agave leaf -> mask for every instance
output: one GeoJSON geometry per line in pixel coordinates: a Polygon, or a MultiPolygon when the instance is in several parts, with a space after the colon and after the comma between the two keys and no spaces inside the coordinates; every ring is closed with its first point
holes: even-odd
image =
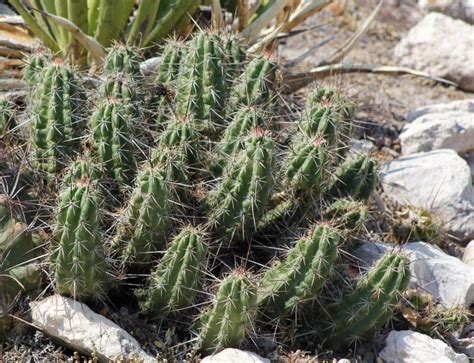
{"type": "Polygon", "coordinates": [[[94,63],[99,64],[102,62],[105,56],[105,52],[103,46],[95,39],[91,37],[86,34],[77,26],[73,23],[67,19],[41,11],[41,14],[51,20],[55,23],[65,28],[87,49],[91,56],[94,63]]]}

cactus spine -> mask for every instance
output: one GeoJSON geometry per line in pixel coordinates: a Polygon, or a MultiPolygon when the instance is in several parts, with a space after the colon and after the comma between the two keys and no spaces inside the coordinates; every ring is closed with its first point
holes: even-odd
{"type": "Polygon", "coordinates": [[[138,50],[132,47],[127,46],[123,44],[118,43],[111,47],[104,61],[104,74],[108,75],[116,73],[124,73],[128,77],[135,80],[139,79],[141,77],[140,62],[140,58],[138,55],[138,50]]]}
{"type": "Polygon", "coordinates": [[[400,252],[393,252],[381,258],[356,285],[354,291],[343,297],[341,302],[336,303],[326,309],[328,325],[323,332],[323,336],[329,337],[325,342],[331,346],[341,345],[367,336],[385,324],[392,314],[395,304],[399,301],[401,293],[406,289],[409,281],[409,258],[400,252]]]}
{"type": "Polygon", "coordinates": [[[230,95],[230,103],[232,109],[236,109],[243,105],[252,106],[261,106],[265,108],[273,103],[275,95],[274,91],[276,84],[276,77],[277,65],[273,62],[263,56],[257,56],[249,62],[233,88],[230,95]]]}
{"type": "Polygon", "coordinates": [[[257,298],[256,287],[249,277],[247,277],[244,271],[237,270],[231,273],[220,283],[219,288],[210,309],[202,315],[199,321],[199,342],[201,350],[207,353],[214,353],[227,347],[237,347],[241,345],[245,339],[256,314],[256,304],[257,298]]]}
{"type": "Polygon", "coordinates": [[[286,178],[289,186],[298,190],[306,191],[314,188],[321,189],[320,185],[325,179],[327,172],[327,168],[330,162],[330,154],[325,146],[326,141],[320,137],[307,138],[305,135],[299,135],[292,143],[290,151],[286,161],[286,178]]]}
{"type": "Polygon", "coordinates": [[[224,59],[224,54],[220,39],[216,34],[202,32],[196,35],[191,41],[189,47],[186,52],[180,70],[180,74],[177,81],[176,110],[177,114],[185,117],[194,116],[199,128],[207,133],[214,134],[223,124],[225,113],[225,103],[227,95],[227,89],[223,65],[224,59]]]}
{"type": "Polygon", "coordinates": [[[368,209],[362,202],[347,198],[345,199],[339,199],[330,205],[325,212],[325,217],[328,221],[330,219],[340,228],[353,231],[358,229],[363,226],[363,225],[368,218],[368,209]]]}
{"type": "Polygon", "coordinates": [[[79,117],[81,92],[78,82],[71,69],[59,60],[54,60],[52,64],[44,70],[41,84],[34,96],[37,100],[34,106],[31,124],[31,157],[33,166],[52,175],[62,168],[67,157],[73,154],[78,143],[79,130],[81,130],[81,118],[79,117]]]}
{"type": "Polygon", "coordinates": [[[237,240],[242,240],[250,233],[254,231],[270,198],[273,184],[274,158],[273,150],[274,146],[271,138],[267,136],[262,129],[253,129],[245,141],[245,147],[238,155],[234,163],[228,167],[222,181],[217,188],[208,198],[208,204],[210,208],[209,221],[211,225],[220,236],[225,236],[237,240]]]}
{"type": "Polygon", "coordinates": [[[136,169],[136,163],[134,155],[134,143],[131,135],[129,131],[130,127],[130,120],[127,116],[123,103],[118,100],[113,98],[109,98],[99,104],[91,118],[92,139],[91,142],[94,156],[102,165],[107,175],[120,183],[130,184],[134,177],[136,169]]]}
{"type": "Polygon", "coordinates": [[[94,298],[100,298],[108,290],[110,281],[107,276],[107,264],[104,252],[103,242],[99,230],[99,212],[98,208],[99,198],[93,175],[86,160],[78,160],[71,166],[70,175],[66,175],[65,180],[72,183],[65,183],[60,194],[60,203],[54,232],[53,247],[51,258],[54,274],[59,293],[85,299],[94,298]]]}
{"type": "Polygon", "coordinates": [[[284,316],[295,312],[297,308],[306,301],[311,300],[324,284],[329,274],[337,255],[337,250],[340,237],[337,231],[326,225],[322,225],[313,228],[305,238],[298,240],[294,246],[289,252],[286,258],[265,273],[262,280],[258,300],[259,305],[263,307],[265,313],[271,315],[284,316]]]}
{"type": "Polygon", "coordinates": [[[329,186],[329,194],[333,196],[351,196],[354,198],[364,200],[368,198],[373,190],[375,190],[378,181],[377,172],[377,163],[375,159],[370,158],[364,154],[359,154],[350,158],[349,158],[337,168],[329,186]]]}
{"type": "Polygon", "coordinates": [[[218,158],[213,164],[211,168],[216,175],[220,175],[226,166],[229,157],[235,156],[238,152],[244,148],[244,140],[251,129],[258,128],[265,128],[266,124],[265,115],[262,111],[257,108],[244,106],[235,114],[231,123],[226,128],[222,137],[217,146],[218,158]]]}
{"type": "Polygon", "coordinates": [[[163,177],[163,172],[158,168],[146,165],[137,176],[136,185],[126,210],[124,219],[119,222],[117,229],[117,235],[114,240],[114,247],[122,250],[121,259],[123,263],[145,264],[155,259],[158,251],[163,250],[166,244],[167,231],[169,230],[171,220],[170,215],[171,209],[170,200],[172,192],[172,187],[163,177]]]}
{"type": "Polygon", "coordinates": [[[15,128],[16,127],[16,123],[14,115],[14,104],[5,98],[0,98],[0,135],[15,128]]]}
{"type": "Polygon", "coordinates": [[[207,248],[202,232],[192,227],[184,227],[171,243],[162,259],[151,275],[146,301],[144,305],[144,309],[163,313],[167,313],[190,307],[193,302],[200,285],[200,281],[205,272],[207,248]]]}
{"type": "Polygon", "coordinates": [[[27,84],[29,88],[36,87],[38,83],[42,80],[42,76],[43,70],[51,60],[51,55],[47,49],[42,47],[38,47],[26,61],[26,64],[23,78],[27,84]]]}

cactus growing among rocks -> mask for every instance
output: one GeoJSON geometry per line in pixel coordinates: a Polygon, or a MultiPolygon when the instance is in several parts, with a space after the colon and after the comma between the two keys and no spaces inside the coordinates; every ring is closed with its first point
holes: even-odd
{"type": "Polygon", "coordinates": [[[183,117],[188,117],[193,116],[201,130],[212,135],[223,126],[225,114],[225,103],[227,96],[227,85],[224,70],[224,52],[220,38],[215,34],[204,32],[200,32],[191,41],[184,55],[177,82],[176,105],[176,113],[183,117]]]}
{"type": "Polygon", "coordinates": [[[268,115],[258,108],[244,106],[237,111],[233,117],[231,123],[226,128],[222,137],[217,146],[217,150],[218,156],[211,166],[212,171],[217,175],[220,175],[224,169],[230,157],[235,156],[238,152],[244,148],[244,142],[247,135],[251,129],[259,128],[266,129],[268,125],[266,118],[268,115]]]}
{"type": "Polygon", "coordinates": [[[338,232],[327,225],[319,225],[311,228],[306,236],[295,243],[285,258],[265,272],[262,279],[258,297],[258,302],[263,310],[263,314],[273,316],[285,316],[295,312],[297,308],[309,300],[314,299],[315,295],[325,282],[336,258],[340,236],[338,232]]]}
{"type": "Polygon", "coordinates": [[[384,256],[369,270],[365,276],[358,281],[353,291],[342,297],[342,300],[326,308],[324,314],[325,327],[321,331],[322,336],[325,337],[326,344],[330,346],[339,346],[366,337],[385,324],[392,315],[394,307],[398,302],[409,281],[409,259],[401,252],[394,252],[384,256]]]}
{"type": "Polygon", "coordinates": [[[25,61],[26,64],[24,69],[23,78],[27,84],[30,88],[35,87],[41,81],[42,77],[43,70],[51,61],[52,57],[50,51],[43,47],[38,47],[25,61]]]}
{"type": "Polygon", "coordinates": [[[331,181],[329,187],[329,194],[333,196],[351,196],[354,198],[363,200],[367,199],[375,188],[378,182],[377,169],[377,164],[376,160],[371,158],[364,154],[359,154],[349,158],[337,168],[331,181]]]}
{"type": "Polygon", "coordinates": [[[64,167],[71,155],[78,151],[78,143],[83,120],[80,114],[82,91],[76,76],[70,67],[64,64],[61,60],[55,59],[47,68],[43,69],[42,81],[34,95],[35,99],[30,127],[31,135],[30,158],[33,166],[42,171],[46,172],[51,176],[64,167]]]}
{"type": "Polygon", "coordinates": [[[130,184],[135,176],[136,164],[134,153],[135,146],[133,138],[130,132],[131,124],[131,120],[125,106],[121,101],[114,98],[110,98],[101,101],[91,116],[90,125],[92,131],[91,138],[91,144],[94,158],[101,164],[108,176],[121,183],[130,184]]]}
{"type": "Polygon", "coordinates": [[[261,106],[266,108],[271,106],[275,101],[277,85],[277,64],[264,56],[257,56],[249,62],[236,82],[234,87],[230,93],[230,101],[231,109],[238,109],[241,105],[254,106],[261,106]]]}
{"type": "Polygon", "coordinates": [[[227,347],[237,347],[241,345],[245,339],[255,317],[256,313],[257,291],[255,283],[246,275],[245,271],[238,269],[227,275],[222,282],[221,281],[213,302],[208,311],[202,314],[198,322],[199,332],[199,337],[198,344],[201,350],[207,353],[213,353],[227,347]]]}
{"type": "Polygon", "coordinates": [[[232,240],[240,240],[256,229],[259,220],[271,196],[271,192],[274,182],[273,178],[274,166],[274,145],[272,140],[263,129],[258,128],[252,130],[245,141],[244,149],[239,152],[234,161],[226,170],[222,180],[214,191],[208,197],[209,214],[208,219],[211,226],[219,236],[228,237],[232,240]]]}
{"type": "Polygon", "coordinates": [[[120,259],[122,263],[128,264],[133,263],[134,265],[145,264],[155,259],[157,251],[161,251],[165,248],[167,235],[170,228],[171,217],[173,186],[165,180],[166,173],[158,167],[154,167],[150,165],[146,164],[139,173],[136,179],[136,186],[129,201],[124,217],[119,222],[117,229],[117,234],[114,240],[114,247],[120,251],[120,259]]]}
{"type": "Polygon", "coordinates": [[[206,267],[206,262],[207,246],[205,242],[203,233],[196,228],[188,226],[181,229],[178,235],[175,237],[166,251],[164,256],[152,273],[147,291],[147,297],[143,307],[144,310],[157,312],[163,314],[184,309],[192,306],[194,298],[199,289],[206,267]]]}
{"type": "Polygon", "coordinates": [[[60,194],[60,202],[53,233],[54,237],[51,254],[51,262],[57,287],[60,293],[82,299],[101,299],[110,287],[110,283],[107,273],[107,265],[102,238],[99,229],[99,195],[97,191],[97,186],[87,160],[81,159],[73,163],[64,179],[65,183],[60,194]]]}

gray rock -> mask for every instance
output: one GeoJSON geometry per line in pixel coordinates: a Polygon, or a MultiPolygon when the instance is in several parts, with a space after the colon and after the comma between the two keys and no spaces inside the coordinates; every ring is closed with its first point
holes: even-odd
{"type": "Polygon", "coordinates": [[[463,254],[462,261],[466,264],[472,267],[474,267],[474,240],[473,240],[469,242],[466,247],[463,254]]]}
{"type": "Polygon", "coordinates": [[[474,0],[418,0],[418,3],[421,8],[428,11],[436,11],[441,12],[454,18],[460,19],[472,24],[474,23],[474,0]]]}
{"type": "Polygon", "coordinates": [[[402,151],[404,155],[425,151],[429,151],[437,149],[452,149],[459,153],[465,153],[474,150],[474,113],[455,111],[447,112],[429,113],[419,117],[412,122],[406,124],[403,128],[399,137],[401,141],[402,151]]]}
{"type": "MultiPolygon", "coordinates": [[[[407,243],[403,248],[410,259],[410,276],[411,274],[410,286],[430,293],[445,306],[449,308],[460,305],[469,308],[474,302],[474,268],[465,264],[457,258],[448,255],[438,248],[423,242],[407,243]]],[[[367,268],[372,265],[384,254],[392,250],[396,246],[383,243],[369,243],[364,244],[355,251],[354,255],[360,262],[361,266],[367,268]]]]}
{"type": "Polygon", "coordinates": [[[375,150],[375,146],[374,143],[368,140],[362,140],[352,139],[350,142],[350,148],[349,152],[352,153],[359,153],[361,152],[368,153],[375,150]]]}
{"type": "Polygon", "coordinates": [[[92,311],[87,305],[59,295],[54,295],[37,302],[31,302],[30,305],[33,325],[39,328],[43,333],[60,342],[66,346],[83,354],[89,355],[95,350],[100,362],[108,362],[120,357],[127,358],[136,357],[144,362],[155,362],[154,358],[143,351],[138,342],[124,330],[114,323],[103,316],[92,311]]]}
{"type": "Polygon", "coordinates": [[[469,91],[474,91],[474,64],[472,60],[474,45],[474,27],[460,20],[456,20],[442,14],[433,12],[425,16],[397,45],[394,52],[396,60],[399,65],[426,72],[433,76],[443,77],[458,84],[460,88],[469,91]]]}
{"type": "Polygon", "coordinates": [[[200,362],[204,363],[270,363],[270,359],[263,358],[254,353],[237,349],[228,348],[214,355],[206,357],[200,362]]]}
{"type": "Polygon", "coordinates": [[[455,111],[471,113],[474,113],[474,99],[468,99],[462,100],[454,101],[446,103],[441,103],[420,108],[413,111],[409,113],[406,117],[406,121],[411,122],[420,117],[427,114],[436,113],[441,113],[455,111]]]}
{"type": "Polygon", "coordinates": [[[470,363],[466,355],[456,353],[447,344],[440,340],[432,338],[426,335],[408,330],[402,331],[394,331],[387,336],[385,348],[380,352],[379,356],[387,363],[422,363],[426,362],[447,363],[470,363]]]}
{"type": "Polygon", "coordinates": [[[384,165],[380,173],[380,179],[385,193],[398,204],[424,208],[437,215],[444,221],[444,227],[455,237],[465,241],[474,239],[474,191],[470,169],[466,162],[452,150],[442,149],[424,153],[411,154],[389,162],[384,165]]]}
{"type": "Polygon", "coordinates": [[[474,152],[470,152],[472,153],[469,153],[464,157],[469,166],[469,167],[471,171],[471,175],[474,180],[474,152]]]}

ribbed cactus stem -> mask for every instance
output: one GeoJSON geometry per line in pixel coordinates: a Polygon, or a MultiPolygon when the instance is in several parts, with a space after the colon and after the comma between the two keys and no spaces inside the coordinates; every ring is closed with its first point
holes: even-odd
{"type": "Polygon", "coordinates": [[[112,46],[108,52],[104,61],[104,73],[108,75],[116,73],[123,73],[127,76],[125,77],[137,80],[141,78],[140,63],[140,58],[139,54],[138,49],[119,43],[117,43],[112,46]]]}
{"type": "Polygon", "coordinates": [[[64,167],[64,163],[76,150],[79,140],[79,136],[83,128],[81,116],[80,103],[82,93],[73,71],[60,60],[55,59],[48,68],[44,69],[41,83],[34,95],[35,100],[32,119],[30,124],[31,140],[30,156],[33,166],[43,171],[53,174],[64,167]]]}
{"type": "Polygon", "coordinates": [[[128,265],[132,263],[137,266],[141,264],[146,264],[156,259],[158,253],[164,249],[166,245],[167,232],[169,231],[171,223],[171,209],[172,185],[165,180],[163,171],[158,168],[149,165],[145,165],[136,178],[136,185],[131,197],[127,205],[124,218],[120,220],[117,229],[117,234],[114,240],[114,248],[119,250],[121,263],[128,265]]]}
{"type": "Polygon", "coordinates": [[[255,283],[246,275],[244,271],[236,270],[224,278],[220,285],[213,302],[208,311],[203,314],[199,321],[199,343],[200,349],[206,353],[214,353],[228,347],[239,347],[245,340],[255,318],[256,310],[257,293],[255,283]]]}
{"type": "Polygon", "coordinates": [[[289,251],[287,256],[264,274],[258,299],[259,305],[264,309],[264,313],[273,316],[285,316],[295,312],[298,307],[314,298],[327,279],[332,268],[337,255],[338,245],[340,238],[339,232],[326,225],[312,227],[307,236],[297,241],[289,251]]]}
{"type": "Polygon", "coordinates": [[[224,59],[224,53],[220,39],[216,34],[205,32],[200,32],[190,42],[187,50],[184,55],[177,82],[176,105],[176,113],[181,116],[188,117],[193,115],[201,130],[212,135],[216,133],[222,126],[225,118],[225,103],[227,96],[227,89],[223,65],[224,59]]]}
{"type": "Polygon", "coordinates": [[[317,190],[321,190],[321,185],[325,181],[331,159],[331,155],[326,146],[326,140],[320,137],[315,137],[309,138],[304,135],[300,134],[293,141],[290,147],[289,155],[286,160],[286,168],[285,172],[288,185],[293,188],[300,191],[317,190]]]}
{"type": "Polygon", "coordinates": [[[42,47],[37,47],[34,51],[26,60],[26,65],[24,69],[24,73],[23,78],[27,84],[31,88],[37,86],[42,79],[43,70],[50,62],[52,58],[51,53],[46,48],[42,47]]]}
{"type": "Polygon", "coordinates": [[[325,310],[327,322],[327,327],[321,334],[327,338],[325,343],[331,346],[338,346],[350,343],[359,339],[368,338],[371,334],[384,325],[393,313],[394,308],[399,301],[402,293],[407,287],[409,280],[409,258],[401,252],[393,252],[382,257],[356,285],[354,291],[343,297],[341,301],[330,306],[325,310]]]}
{"type": "Polygon", "coordinates": [[[274,165],[274,146],[273,141],[264,130],[256,128],[252,130],[246,140],[244,148],[226,170],[221,182],[208,198],[209,214],[209,223],[219,236],[237,240],[242,240],[255,230],[272,194],[274,165]]]}
{"type": "Polygon", "coordinates": [[[276,77],[277,65],[266,57],[264,56],[257,56],[249,62],[240,76],[230,93],[230,103],[233,110],[243,105],[252,106],[258,105],[266,108],[273,104],[276,93],[276,77]]]}
{"type": "MultiPolygon", "coordinates": [[[[64,184],[60,197],[60,203],[56,219],[56,224],[54,229],[51,259],[54,275],[59,293],[81,299],[101,299],[110,287],[110,281],[107,275],[107,264],[104,251],[104,243],[99,230],[99,197],[94,180],[86,173],[80,177],[74,176],[66,176],[65,180],[73,180],[71,184],[64,184]]],[[[87,166],[73,165],[70,170],[87,171],[87,166]]],[[[88,163],[84,160],[80,160],[76,163],[88,163]]]]}
{"type": "Polygon", "coordinates": [[[101,164],[107,175],[120,183],[130,184],[134,177],[136,169],[136,163],[134,155],[135,145],[130,131],[131,125],[131,119],[127,116],[126,107],[122,102],[114,98],[109,98],[100,102],[100,103],[92,114],[90,123],[92,131],[91,142],[94,157],[101,164]]]}
{"type": "Polygon", "coordinates": [[[166,314],[170,312],[188,308],[193,304],[195,296],[199,290],[205,271],[206,263],[207,246],[205,242],[203,233],[197,229],[192,227],[184,227],[173,240],[157,266],[151,274],[144,310],[149,310],[157,313],[166,314]]]}
{"type": "Polygon", "coordinates": [[[377,161],[362,153],[349,158],[336,169],[329,187],[329,194],[332,196],[350,196],[356,199],[366,200],[375,189],[378,182],[377,169],[377,161]]]}
{"type": "Polygon", "coordinates": [[[185,117],[177,116],[170,120],[170,121],[166,128],[161,134],[158,141],[158,149],[164,149],[166,148],[178,150],[184,157],[189,166],[196,163],[199,157],[200,141],[200,134],[197,130],[197,125],[192,117],[185,117]]]}
{"type": "Polygon", "coordinates": [[[173,93],[176,88],[176,82],[179,74],[179,70],[184,50],[183,44],[182,43],[170,41],[164,47],[162,51],[162,60],[157,74],[155,80],[155,84],[157,87],[157,94],[153,95],[153,103],[157,113],[156,116],[156,124],[161,127],[170,117],[170,116],[174,111],[174,97],[173,93]]]}
{"type": "Polygon", "coordinates": [[[211,167],[212,171],[217,175],[221,174],[230,158],[234,156],[244,148],[244,141],[251,129],[260,128],[265,128],[267,125],[266,115],[260,108],[244,106],[237,111],[231,122],[226,128],[222,137],[217,146],[218,159],[214,161],[211,167]]]}
{"type": "Polygon", "coordinates": [[[324,218],[333,222],[340,228],[350,230],[357,230],[362,227],[368,218],[368,210],[364,203],[348,198],[338,199],[327,208],[324,214],[324,218]]]}
{"type": "Polygon", "coordinates": [[[334,89],[329,89],[322,87],[312,90],[307,98],[306,107],[303,113],[302,119],[300,123],[300,129],[309,136],[320,136],[325,138],[330,145],[338,146],[348,141],[352,127],[352,121],[354,114],[354,105],[334,89]]]}

